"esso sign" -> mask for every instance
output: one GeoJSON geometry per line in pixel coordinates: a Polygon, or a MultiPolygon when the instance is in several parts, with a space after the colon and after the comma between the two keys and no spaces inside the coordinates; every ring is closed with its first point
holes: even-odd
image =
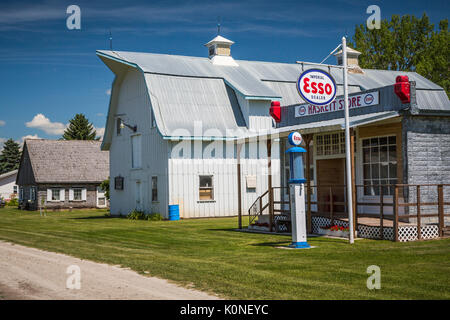
{"type": "Polygon", "coordinates": [[[332,76],[328,73],[322,70],[318,69],[309,69],[301,74],[297,82],[297,88],[299,93],[304,100],[309,103],[313,105],[325,105],[331,103],[334,99],[336,95],[336,84],[332,76]]]}
{"type": "Polygon", "coordinates": [[[288,139],[289,143],[294,146],[296,146],[300,145],[302,141],[302,137],[300,133],[298,132],[293,132],[289,134],[288,139]]]}

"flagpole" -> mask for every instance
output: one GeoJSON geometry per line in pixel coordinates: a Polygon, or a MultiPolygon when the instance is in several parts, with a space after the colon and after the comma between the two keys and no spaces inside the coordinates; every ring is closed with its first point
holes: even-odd
{"type": "Polygon", "coordinates": [[[342,36],[342,48],[343,68],[344,96],[345,124],[345,132],[346,154],[346,176],[347,198],[348,217],[349,227],[349,240],[350,244],[354,244],[354,234],[352,198],[352,188],[351,171],[352,173],[351,164],[351,155],[349,119],[348,94],[347,56],[346,45],[346,38],[342,36]]]}

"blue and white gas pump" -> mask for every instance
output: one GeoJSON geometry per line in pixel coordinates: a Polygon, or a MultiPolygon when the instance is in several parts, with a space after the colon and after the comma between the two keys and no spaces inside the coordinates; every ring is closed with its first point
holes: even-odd
{"type": "Polygon", "coordinates": [[[288,135],[288,140],[292,147],[285,152],[289,154],[290,172],[289,186],[290,198],[291,218],[292,240],[291,248],[310,248],[310,246],[307,242],[305,204],[305,191],[304,184],[306,180],[304,177],[304,170],[302,153],[307,151],[303,148],[299,147],[302,141],[301,133],[293,132],[288,135]]]}

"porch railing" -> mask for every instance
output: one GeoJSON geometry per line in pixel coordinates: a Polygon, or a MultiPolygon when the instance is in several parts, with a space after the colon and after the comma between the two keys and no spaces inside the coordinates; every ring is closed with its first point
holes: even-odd
{"type": "MultiPolygon", "coordinates": [[[[353,200],[354,224],[355,231],[361,217],[379,218],[380,238],[384,239],[384,220],[392,220],[394,235],[394,241],[399,241],[399,223],[407,222],[411,225],[411,219],[416,219],[417,234],[419,241],[423,238],[421,233],[422,219],[427,218],[431,220],[436,217],[438,228],[439,237],[450,236],[450,226],[445,226],[445,217],[450,217],[450,208],[446,210],[446,206],[450,206],[450,184],[381,184],[377,185],[355,185],[353,200]],[[376,212],[367,213],[367,208],[373,208],[376,212]],[[390,214],[385,212],[387,207],[392,207],[390,214]],[[427,193],[423,195],[423,189],[427,189],[427,193]],[[438,211],[432,213],[433,207],[438,211]],[[422,198],[426,198],[425,202],[422,198]]],[[[345,185],[311,185],[309,189],[304,188],[307,193],[315,194],[315,200],[308,201],[311,197],[306,197],[307,207],[307,217],[318,215],[328,217],[333,225],[336,219],[347,218],[347,189],[345,185]],[[314,211],[311,207],[316,206],[314,211]]],[[[253,224],[258,216],[267,213],[269,214],[269,230],[272,231],[280,215],[289,217],[290,209],[289,194],[284,187],[275,187],[258,197],[249,209],[249,224],[253,224]],[[287,200],[282,195],[288,195],[287,200]]],[[[309,229],[312,224],[308,223],[309,229]]]]}

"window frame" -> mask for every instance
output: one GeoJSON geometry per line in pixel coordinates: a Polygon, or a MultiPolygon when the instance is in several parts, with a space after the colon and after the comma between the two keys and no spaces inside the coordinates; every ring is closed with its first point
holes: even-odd
{"type": "Polygon", "coordinates": [[[77,187],[73,187],[72,190],[73,194],[73,198],[72,201],[79,201],[79,202],[83,201],[83,189],[85,188],[77,187]],[[75,195],[76,195],[76,191],[78,192],[79,190],[79,194],[80,198],[78,200],[75,195]]]}
{"type": "Polygon", "coordinates": [[[199,201],[202,202],[206,202],[215,201],[214,192],[214,175],[208,174],[202,174],[204,175],[199,175],[199,189],[198,187],[199,193],[198,191],[199,201]],[[210,190],[211,199],[201,199],[201,191],[204,190],[210,190]],[[203,187],[201,186],[201,182],[202,178],[206,178],[204,177],[212,179],[211,180],[211,186],[203,187]]]}
{"type": "MultiPolygon", "coordinates": [[[[360,163],[361,167],[361,181],[363,186],[363,197],[380,197],[380,188],[373,187],[379,185],[384,181],[386,181],[388,185],[398,183],[398,147],[397,149],[398,137],[396,134],[386,134],[377,136],[365,137],[360,139],[361,147],[361,159],[360,163]],[[376,148],[378,149],[377,153],[378,161],[373,161],[372,156],[372,148],[376,148]],[[386,148],[386,161],[381,161],[381,148],[386,148]],[[386,162],[387,176],[385,177],[381,176],[383,175],[381,165],[386,162]],[[373,166],[377,166],[378,172],[378,176],[374,178],[372,171],[373,166]],[[394,152],[395,155],[395,161],[390,161],[390,152],[394,152]],[[394,176],[391,176],[391,165],[395,165],[394,176]],[[369,154],[366,162],[365,155],[365,149],[369,149],[369,154]],[[381,144],[380,140],[386,137],[386,144],[381,144]],[[377,138],[377,144],[372,146],[372,140],[377,138]],[[369,169],[369,177],[366,176],[366,165],[369,169]],[[395,138],[394,143],[390,142],[390,138],[395,138]],[[368,141],[368,145],[364,145],[364,141],[368,141]],[[370,193],[367,192],[368,188],[370,188],[370,193]],[[394,151],[389,150],[394,147],[394,151]],[[379,184],[374,184],[375,181],[379,184]],[[369,184],[365,183],[369,182],[369,184]]],[[[383,187],[383,196],[392,197],[393,195],[393,187],[383,187]]]]}
{"type": "Polygon", "coordinates": [[[61,189],[59,188],[51,188],[51,201],[61,201],[61,189]],[[57,191],[58,193],[58,199],[54,199],[54,192],[57,191]]]}
{"type": "Polygon", "coordinates": [[[152,185],[151,186],[151,190],[152,194],[151,195],[152,202],[158,202],[158,177],[156,176],[152,176],[151,181],[152,185]]]}
{"type": "Polygon", "coordinates": [[[140,134],[136,134],[131,136],[131,168],[134,169],[142,169],[142,135],[140,134]],[[136,141],[138,148],[135,149],[135,144],[134,146],[133,141],[136,141]],[[136,163],[135,160],[139,160],[136,163]],[[136,149],[137,150],[139,151],[135,151],[136,149]],[[136,156],[135,153],[135,152],[136,152],[136,156]]]}

